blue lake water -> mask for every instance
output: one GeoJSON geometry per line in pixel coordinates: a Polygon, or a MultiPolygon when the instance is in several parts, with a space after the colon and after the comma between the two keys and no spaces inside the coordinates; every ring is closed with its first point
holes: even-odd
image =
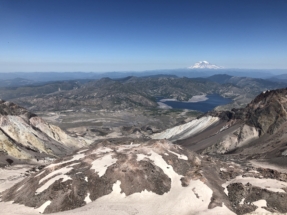
{"type": "MultiPolygon", "coordinates": [[[[167,101],[161,102],[175,109],[186,109],[195,110],[203,112],[207,112],[211,110],[220,105],[224,105],[232,102],[232,99],[226,98],[223,97],[217,94],[211,94],[206,96],[208,99],[209,100],[192,103],[190,102],[170,101],[167,101]]],[[[160,97],[162,98],[157,98],[158,103],[159,101],[164,98],[160,97]]]]}

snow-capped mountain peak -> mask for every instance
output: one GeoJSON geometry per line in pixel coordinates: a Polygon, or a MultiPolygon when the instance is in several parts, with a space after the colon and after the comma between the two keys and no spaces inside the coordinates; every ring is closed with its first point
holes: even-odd
{"type": "Polygon", "coordinates": [[[196,63],[195,62],[194,66],[188,67],[190,69],[219,69],[223,68],[223,67],[215,65],[216,64],[212,64],[207,61],[200,61],[196,63]]]}

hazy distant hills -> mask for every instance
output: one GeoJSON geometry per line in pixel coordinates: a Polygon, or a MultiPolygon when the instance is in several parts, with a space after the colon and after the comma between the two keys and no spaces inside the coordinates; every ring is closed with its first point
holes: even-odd
{"type": "Polygon", "coordinates": [[[209,81],[216,82],[222,84],[233,84],[239,87],[243,88],[248,87],[253,89],[251,90],[254,90],[259,93],[263,89],[273,89],[277,87],[278,88],[286,87],[284,86],[286,85],[281,83],[278,81],[275,85],[274,81],[267,80],[259,78],[241,77],[235,77],[224,74],[222,75],[217,75],[211,76],[205,79],[211,80],[209,81]]]}
{"type": "Polygon", "coordinates": [[[79,81],[56,81],[58,82],[40,83],[35,84],[31,85],[21,86],[8,87],[0,88],[0,98],[3,99],[8,100],[21,97],[30,96],[37,96],[44,95],[52,93],[63,90],[70,90],[78,88],[82,85],[79,81]]]}
{"type": "Polygon", "coordinates": [[[53,82],[29,86],[25,86],[10,88],[0,88],[0,98],[8,100],[12,98],[14,102],[32,110],[52,110],[77,109],[84,108],[118,110],[133,108],[152,108],[157,106],[156,97],[172,98],[181,101],[188,101],[192,96],[206,94],[217,94],[234,99],[233,107],[243,107],[249,102],[258,94],[266,90],[286,87],[286,83],[280,83],[259,79],[252,78],[234,77],[226,75],[217,75],[206,78],[179,78],[175,76],[163,75],[154,75],[156,76],[138,77],[131,76],[119,79],[104,78],[99,80],[73,81],[67,81],[53,82]]]}
{"type": "Polygon", "coordinates": [[[287,83],[287,74],[282,74],[280,75],[274,76],[268,79],[268,80],[278,82],[283,82],[287,83]]]}
{"type": "Polygon", "coordinates": [[[1,85],[3,80],[5,81],[15,79],[17,78],[29,80],[33,82],[38,82],[61,81],[68,80],[91,79],[100,79],[106,77],[114,79],[123,78],[129,76],[141,77],[148,76],[152,76],[162,74],[171,75],[175,75],[179,77],[187,77],[191,78],[202,77],[206,77],[218,74],[226,74],[232,76],[248,77],[257,78],[271,78],[277,74],[287,73],[287,70],[273,70],[239,69],[221,69],[223,68],[212,69],[204,68],[204,64],[201,69],[199,64],[198,68],[188,69],[190,68],[168,69],[157,70],[141,71],[140,72],[134,71],[108,72],[70,72],[14,72],[0,73],[0,88],[8,85],[1,85]]]}
{"type": "Polygon", "coordinates": [[[0,80],[0,87],[16,87],[28,85],[34,84],[36,81],[20,78],[13,78],[15,79],[0,80]]]}

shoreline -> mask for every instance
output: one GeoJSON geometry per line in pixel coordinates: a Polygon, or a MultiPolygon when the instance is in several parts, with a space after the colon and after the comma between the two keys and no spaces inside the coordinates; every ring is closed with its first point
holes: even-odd
{"type": "Polygon", "coordinates": [[[158,103],[165,104],[162,102],[173,101],[177,102],[190,103],[195,103],[205,101],[209,99],[207,96],[208,95],[196,95],[194,96],[187,101],[179,101],[176,99],[164,99],[158,100],[160,101],[156,103],[160,104],[158,103]]]}
{"type": "Polygon", "coordinates": [[[172,109],[172,107],[162,102],[157,102],[158,106],[159,104],[158,108],[163,109],[172,109]]]}

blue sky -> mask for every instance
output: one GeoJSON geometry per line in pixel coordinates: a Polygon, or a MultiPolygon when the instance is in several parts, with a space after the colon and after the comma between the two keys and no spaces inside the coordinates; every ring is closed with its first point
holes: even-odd
{"type": "Polygon", "coordinates": [[[229,68],[275,69],[287,69],[287,1],[283,0],[171,0],[104,0],[100,1],[60,0],[0,0],[0,72],[21,71],[93,71],[97,72],[110,71],[138,71],[156,69],[164,69],[185,68],[201,60],[206,60],[212,63],[229,68]]]}

